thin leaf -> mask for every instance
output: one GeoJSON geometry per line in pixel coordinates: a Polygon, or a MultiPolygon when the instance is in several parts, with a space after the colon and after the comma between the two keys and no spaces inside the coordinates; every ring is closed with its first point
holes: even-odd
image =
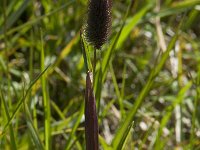
{"type": "Polygon", "coordinates": [[[84,113],[84,102],[81,106],[78,117],[74,125],[73,126],[72,130],[68,139],[68,141],[67,141],[65,150],[69,150],[71,147],[73,142],[72,142],[74,138],[75,135],[74,135],[80,123],[82,117],[84,113]]]}
{"type": "Polygon", "coordinates": [[[160,127],[156,137],[155,148],[155,150],[159,150],[163,148],[160,147],[160,142],[159,144],[160,139],[163,129],[166,125],[170,118],[175,107],[176,106],[182,102],[184,98],[185,94],[190,88],[192,86],[192,82],[188,82],[179,92],[178,95],[171,105],[166,108],[167,113],[164,116],[161,121],[160,127]]]}
{"type": "Polygon", "coordinates": [[[124,135],[128,127],[132,122],[135,115],[138,109],[146,96],[150,90],[153,84],[155,78],[161,70],[167,59],[169,55],[170,50],[171,51],[175,44],[176,40],[178,36],[179,27],[176,33],[170,42],[168,46],[166,51],[163,54],[161,58],[159,63],[155,66],[153,70],[152,70],[147,82],[143,88],[141,92],[135,101],[134,105],[133,106],[130,110],[130,111],[125,119],[121,124],[121,125],[116,133],[116,134],[112,142],[113,147],[116,149],[117,149],[120,143],[120,141],[124,135]]]}
{"type": "Polygon", "coordinates": [[[23,103],[26,99],[28,95],[28,94],[33,86],[40,78],[47,70],[50,66],[50,65],[43,71],[32,81],[25,94],[21,99],[15,110],[6,124],[3,130],[3,131],[0,135],[0,137],[4,136],[8,127],[11,123],[17,113],[21,107],[23,103]]]}
{"type": "MultiPolygon", "coordinates": [[[[21,5],[16,11],[17,12],[13,12],[12,14],[8,19],[6,23],[6,26],[8,30],[18,19],[25,10],[30,2],[30,0],[24,0],[24,1],[21,5]]],[[[3,29],[0,29],[0,34],[4,33],[3,32],[3,29]]]]}
{"type": "MultiPolygon", "coordinates": [[[[11,146],[11,147],[13,150],[17,150],[16,140],[14,135],[14,131],[11,123],[9,126],[10,132],[11,146]]],[[[0,91],[0,97],[3,102],[4,107],[6,114],[7,120],[11,119],[10,118],[9,110],[3,95],[2,91],[0,91]]]]}
{"type": "MultiPolygon", "coordinates": [[[[7,35],[9,35],[24,28],[25,27],[29,26],[27,27],[31,28],[31,24],[32,25],[47,17],[51,16],[51,15],[56,13],[62,10],[73,3],[74,2],[76,1],[74,0],[72,0],[64,4],[60,7],[44,15],[32,20],[21,25],[17,27],[13,28],[9,30],[8,29],[7,35]]],[[[3,37],[3,34],[0,32],[0,39],[4,38],[3,37]]],[[[2,31],[1,29],[0,31],[2,31]]]]}
{"type": "Polygon", "coordinates": [[[31,134],[31,136],[35,146],[36,146],[38,150],[44,150],[44,147],[41,141],[38,133],[35,128],[31,119],[31,117],[29,109],[27,105],[27,104],[24,103],[25,107],[26,117],[27,126],[31,134]]]}
{"type": "MultiPolygon", "coordinates": [[[[50,150],[51,148],[51,128],[50,124],[51,124],[50,118],[51,120],[50,103],[50,98],[49,100],[47,85],[46,74],[42,75],[44,76],[41,76],[42,89],[43,99],[44,114],[45,120],[44,122],[45,126],[45,148],[46,150],[50,150]]],[[[45,69],[45,56],[43,42],[43,35],[41,30],[41,57],[40,59],[41,63],[40,67],[41,65],[41,71],[45,69]]]]}

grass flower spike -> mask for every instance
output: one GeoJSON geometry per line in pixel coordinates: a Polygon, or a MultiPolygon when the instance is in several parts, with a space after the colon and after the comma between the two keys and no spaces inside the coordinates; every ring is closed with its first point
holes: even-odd
{"type": "Polygon", "coordinates": [[[95,47],[95,49],[100,49],[103,44],[107,41],[110,32],[111,24],[111,9],[112,1],[110,0],[89,0],[88,7],[88,16],[87,23],[85,29],[85,35],[87,42],[95,47]]]}

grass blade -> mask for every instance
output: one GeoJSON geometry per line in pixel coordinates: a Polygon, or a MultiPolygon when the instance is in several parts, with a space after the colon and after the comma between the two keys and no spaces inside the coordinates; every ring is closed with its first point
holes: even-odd
{"type": "Polygon", "coordinates": [[[113,82],[115,90],[116,95],[118,98],[120,110],[121,118],[123,116],[124,112],[123,100],[118,86],[116,77],[114,72],[112,63],[110,63],[110,70],[113,82]]]}
{"type": "MultiPolygon", "coordinates": [[[[6,25],[8,30],[16,21],[17,21],[20,16],[25,10],[30,2],[30,0],[24,0],[24,1],[18,9],[17,11],[12,13],[12,14],[8,19],[6,25]]],[[[4,30],[0,29],[0,34],[4,32],[2,31],[4,30]]]]}
{"type": "Polygon", "coordinates": [[[122,139],[121,139],[119,144],[117,148],[117,150],[121,150],[124,149],[126,142],[128,138],[128,135],[130,135],[130,132],[134,124],[132,121],[132,124],[129,126],[128,127],[124,134],[123,135],[122,139]]]}
{"type": "MultiPolygon", "coordinates": [[[[45,122],[45,148],[46,150],[50,150],[51,148],[51,123],[50,118],[51,120],[50,107],[50,103],[48,93],[47,86],[46,75],[44,74],[41,78],[42,87],[43,101],[44,112],[45,122]]],[[[42,40],[43,35],[41,31],[41,59],[40,57],[41,61],[41,71],[45,69],[45,60],[44,62],[45,58],[43,42],[43,38],[42,40]]]]}
{"type": "Polygon", "coordinates": [[[113,150],[111,146],[108,145],[103,137],[99,135],[99,140],[101,145],[104,150],[113,150]]]}
{"type": "MultiPolygon", "coordinates": [[[[9,126],[10,131],[11,149],[16,150],[17,150],[16,139],[15,141],[14,131],[11,123],[9,126]]],[[[0,95],[2,102],[3,100],[4,109],[6,113],[7,120],[9,120],[10,119],[9,110],[3,95],[2,91],[0,91],[0,95]]]]}
{"type": "MultiPolygon", "coordinates": [[[[74,2],[76,1],[74,0],[72,0],[64,4],[60,7],[42,16],[38,17],[37,18],[23,24],[17,27],[13,28],[9,30],[8,29],[7,35],[9,35],[26,27],[29,26],[29,28],[31,28],[31,24],[32,25],[47,17],[48,17],[62,10],[73,3],[74,2]]],[[[4,38],[3,37],[2,30],[0,30],[1,31],[0,34],[0,39],[4,38]]]]}
{"type": "Polygon", "coordinates": [[[38,150],[44,150],[44,147],[41,141],[38,133],[33,124],[30,113],[29,109],[27,105],[27,104],[24,103],[25,107],[26,116],[26,120],[27,126],[31,134],[32,139],[34,143],[38,150]]]}
{"type": "Polygon", "coordinates": [[[34,85],[40,78],[47,70],[50,66],[50,65],[44,70],[32,81],[25,94],[21,99],[15,110],[6,124],[4,128],[2,134],[1,132],[0,137],[4,136],[8,127],[11,123],[17,113],[21,107],[23,103],[26,99],[28,95],[28,93],[29,93],[31,89],[34,85]]]}
{"type": "Polygon", "coordinates": [[[161,135],[164,127],[165,127],[170,118],[175,107],[176,106],[182,102],[184,98],[185,94],[190,88],[192,86],[192,82],[188,82],[179,92],[177,98],[172,102],[174,103],[166,108],[167,113],[164,116],[161,121],[160,127],[156,137],[155,148],[155,150],[159,150],[162,149],[160,146],[161,135]]]}
{"type": "Polygon", "coordinates": [[[166,51],[163,54],[161,58],[159,63],[152,71],[145,86],[143,88],[137,99],[136,99],[134,104],[124,121],[123,121],[116,134],[112,142],[113,147],[116,149],[117,149],[120,143],[120,141],[126,132],[126,131],[128,127],[132,122],[135,115],[137,111],[145,97],[148,93],[152,86],[155,78],[158,74],[162,68],[166,61],[169,55],[169,53],[172,49],[174,46],[178,36],[178,29],[177,32],[172,39],[169,44],[166,51]]]}
{"type": "Polygon", "coordinates": [[[171,7],[163,9],[157,14],[153,14],[156,16],[161,18],[164,17],[175,14],[183,12],[188,9],[190,9],[196,5],[200,4],[200,0],[184,0],[186,1],[182,1],[174,3],[171,7]]]}
{"type": "Polygon", "coordinates": [[[65,150],[70,150],[71,147],[73,142],[71,141],[76,138],[74,136],[74,135],[80,123],[82,117],[84,113],[84,102],[81,106],[78,117],[73,127],[68,140],[66,146],[65,150]]]}
{"type": "Polygon", "coordinates": [[[102,63],[102,81],[104,81],[105,80],[106,72],[108,68],[110,60],[115,48],[120,36],[125,25],[125,22],[128,16],[128,15],[130,12],[133,4],[132,4],[133,2],[132,0],[132,3],[129,4],[129,7],[127,11],[123,20],[122,25],[119,31],[113,40],[112,42],[111,40],[111,45],[106,52],[106,53],[103,58],[102,63]]]}
{"type": "Polygon", "coordinates": [[[153,1],[149,1],[146,6],[145,6],[131,18],[129,23],[125,25],[121,32],[121,34],[118,40],[116,47],[116,49],[119,49],[123,44],[127,38],[129,34],[130,34],[132,30],[143,17],[147,12],[150,8],[151,9],[155,2],[155,0],[151,0],[153,1]]]}

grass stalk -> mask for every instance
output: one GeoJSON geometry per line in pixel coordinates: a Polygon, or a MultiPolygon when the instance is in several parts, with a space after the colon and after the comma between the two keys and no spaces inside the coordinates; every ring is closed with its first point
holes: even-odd
{"type": "MultiPolygon", "coordinates": [[[[34,39],[33,30],[31,30],[31,44],[30,53],[29,58],[30,56],[29,65],[29,72],[30,80],[34,79],[33,78],[33,61],[34,57],[33,59],[34,55],[34,39]]],[[[29,96],[30,106],[32,102],[33,104],[33,123],[36,130],[38,129],[37,114],[36,102],[34,97],[32,95],[31,90],[29,96]]]]}
{"type": "Polygon", "coordinates": [[[190,142],[189,147],[190,149],[194,149],[195,148],[195,144],[196,140],[195,135],[196,131],[195,133],[197,127],[197,123],[198,119],[197,120],[198,112],[198,108],[200,104],[199,100],[200,98],[200,61],[198,61],[197,64],[197,77],[195,81],[193,78],[193,84],[195,85],[195,89],[196,93],[194,101],[194,107],[192,115],[192,124],[190,134],[190,142]]]}
{"type": "MultiPolygon", "coordinates": [[[[10,138],[11,148],[13,150],[17,150],[16,139],[14,133],[13,126],[11,125],[13,124],[9,125],[10,134],[10,138]]],[[[9,110],[7,105],[6,102],[6,101],[3,95],[2,91],[0,91],[0,95],[1,101],[3,101],[4,108],[6,115],[8,121],[10,118],[9,110]]]]}
{"type": "Polygon", "coordinates": [[[96,53],[97,49],[95,47],[94,49],[94,53],[93,66],[93,83],[95,83],[95,76],[96,70],[97,56],[97,51],[96,53]]]}
{"type": "MultiPolygon", "coordinates": [[[[44,115],[45,123],[44,121],[45,127],[45,148],[46,150],[50,150],[51,148],[51,128],[50,124],[51,126],[50,115],[50,103],[48,95],[47,85],[47,81],[46,77],[47,78],[45,74],[41,77],[42,89],[43,99],[44,115]]],[[[41,59],[40,57],[41,61],[41,71],[45,69],[45,56],[44,52],[43,37],[42,30],[41,32],[41,59]]]]}
{"type": "Polygon", "coordinates": [[[121,125],[116,134],[115,137],[112,142],[113,147],[116,149],[120,146],[120,139],[124,137],[124,133],[125,133],[128,127],[132,122],[135,115],[142,102],[146,96],[153,85],[155,77],[156,77],[161,70],[169,55],[169,53],[172,49],[174,46],[178,36],[178,33],[180,26],[179,27],[177,30],[177,32],[171,40],[168,46],[166,51],[163,54],[158,65],[153,68],[145,86],[143,88],[141,92],[135,101],[134,105],[133,106],[123,122],[122,121],[121,125]]]}
{"type": "MultiPolygon", "coordinates": [[[[3,102],[4,108],[6,115],[8,121],[10,118],[9,110],[10,111],[12,112],[12,107],[11,90],[11,78],[9,72],[10,69],[9,68],[8,50],[8,45],[7,28],[7,17],[6,12],[7,4],[7,0],[3,0],[3,9],[4,25],[4,38],[5,46],[6,62],[6,68],[7,84],[7,101],[9,105],[9,107],[7,106],[6,101],[4,98],[3,94],[2,96],[2,91],[0,91],[1,93],[1,99],[3,102]]],[[[12,123],[10,126],[9,124],[10,135],[11,149],[16,150],[17,150],[16,140],[15,137],[12,123]]]]}
{"type": "MultiPolygon", "coordinates": [[[[179,104],[175,107],[176,123],[175,130],[176,128],[176,141],[178,146],[181,143],[182,139],[182,105],[181,103],[179,104]]],[[[179,41],[177,44],[177,49],[178,69],[177,76],[178,74],[178,85],[180,89],[183,87],[182,73],[183,73],[182,66],[182,49],[180,48],[179,41]]]]}
{"type": "Polygon", "coordinates": [[[21,107],[23,103],[26,99],[27,98],[29,93],[31,89],[40,78],[47,70],[49,67],[49,66],[43,70],[30,84],[28,88],[25,93],[25,95],[23,95],[21,99],[17,105],[16,108],[12,114],[10,118],[7,122],[3,129],[3,131],[0,135],[0,138],[4,136],[6,133],[8,127],[11,123],[14,118],[21,107]]]}
{"type": "Polygon", "coordinates": [[[162,118],[158,132],[156,137],[155,146],[155,150],[159,150],[164,148],[160,146],[160,142],[162,141],[161,138],[162,133],[163,129],[166,125],[170,118],[172,114],[173,110],[176,106],[182,102],[185,96],[185,95],[190,88],[191,88],[192,84],[192,82],[188,82],[179,92],[176,98],[173,102],[172,105],[168,106],[166,109],[166,113],[164,117],[162,118]]]}
{"type": "Polygon", "coordinates": [[[118,98],[119,105],[120,109],[121,118],[123,118],[124,111],[123,100],[123,99],[120,92],[117,82],[116,77],[114,72],[112,63],[110,61],[110,70],[113,82],[116,94],[116,95],[118,98]]]}

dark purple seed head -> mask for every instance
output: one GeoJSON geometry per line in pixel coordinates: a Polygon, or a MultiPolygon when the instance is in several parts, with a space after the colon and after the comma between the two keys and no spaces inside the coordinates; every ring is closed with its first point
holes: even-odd
{"type": "Polygon", "coordinates": [[[97,49],[100,49],[103,44],[107,41],[110,32],[111,26],[111,10],[112,0],[89,0],[88,5],[88,15],[87,22],[85,28],[85,32],[84,34],[88,43],[92,45],[97,49]]]}

